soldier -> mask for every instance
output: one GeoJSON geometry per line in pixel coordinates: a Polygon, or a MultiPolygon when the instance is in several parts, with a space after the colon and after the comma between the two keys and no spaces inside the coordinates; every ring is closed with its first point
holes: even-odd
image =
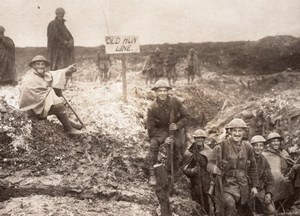
{"type": "Polygon", "coordinates": [[[13,40],[8,37],[4,36],[5,28],[2,26],[0,26],[0,84],[13,84],[15,81],[15,46],[13,40]]]}
{"type": "Polygon", "coordinates": [[[27,111],[30,117],[35,117],[39,119],[46,119],[48,115],[56,115],[58,119],[64,127],[66,133],[71,134],[81,134],[82,132],[76,129],[81,128],[81,125],[75,124],[75,122],[70,121],[67,115],[65,107],[63,103],[63,98],[56,95],[53,88],[63,89],[65,81],[67,75],[76,71],[76,68],[73,64],[64,69],[53,71],[46,72],[46,67],[51,64],[46,60],[44,56],[36,55],[29,64],[32,69],[26,73],[26,74],[23,78],[20,89],[21,89],[20,99],[19,104],[19,108],[23,111],[27,111]]]}
{"type": "Polygon", "coordinates": [[[275,182],[272,174],[271,171],[270,165],[266,158],[262,155],[262,153],[265,147],[265,143],[266,141],[262,136],[258,135],[257,135],[253,137],[252,138],[250,142],[253,147],[255,153],[255,157],[257,165],[258,177],[259,182],[258,193],[256,197],[257,199],[254,200],[254,205],[259,204],[257,205],[262,206],[263,212],[266,215],[275,215],[276,212],[274,204],[272,200],[272,195],[274,191],[274,186],[275,182]]]}
{"type": "Polygon", "coordinates": [[[168,49],[168,54],[165,60],[166,69],[166,73],[169,83],[170,87],[171,85],[171,79],[174,85],[177,79],[176,67],[177,61],[177,57],[174,51],[174,48],[170,47],[168,49]]]}
{"type": "Polygon", "coordinates": [[[282,149],[282,145],[283,137],[282,137],[277,133],[273,132],[268,135],[267,140],[267,149],[262,153],[269,162],[271,167],[271,171],[273,176],[275,180],[275,189],[276,189],[273,194],[273,199],[275,202],[284,199],[289,198],[292,194],[293,196],[293,189],[292,185],[290,181],[287,181],[288,176],[287,175],[290,169],[291,168],[292,168],[295,163],[290,156],[287,151],[286,151],[282,149]]]}
{"type": "Polygon", "coordinates": [[[194,132],[193,137],[194,141],[190,147],[189,147],[185,153],[182,164],[183,164],[182,169],[185,175],[190,179],[191,189],[191,195],[192,199],[201,205],[208,214],[209,210],[209,204],[208,198],[209,200],[208,194],[210,186],[211,181],[209,172],[207,171],[207,167],[208,161],[212,156],[212,149],[208,145],[204,144],[205,139],[207,138],[207,134],[203,130],[199,129],[194,132]]]}
{"type": "Polygon", "coordinates": [[[104,82],[108,81],[110,75],[109,74],[109,69],[111,66],[111,61],[110,57],[105,51],[105,46],[101,46],[99,51],[97,53],[96,63],[99,73],[97,73],[94,79],[94,81],[95,83],[98,78],[100,75],[101,83],[104,82]]]}
{"type": "Polygon", "coordinates": [[[188,83],[192,83],[194,80],[196,72],[199,70],[199,60],[197,56],[194,51],[194,49],[190,49],[189,54],[187,57],[187,67],[186,65],[187,77],[188,83]]]}
{"type": "Polygon", "coordinates": [[[181,154],[183,154],[185,150],[181,153],[180,151],[182,147],[185,134],[185,129],[184,129],[187,124],[189,117],[188,111],[181,101],[175,97],[168,96],[168,91],[172,88],[163,80],[157,81],[152,89],[156,94],[156,99],[149,107],[147,113],[147,123],[148,133],[150,140],[149,163],[149,176],[150,174],[149,183],[151,185],[156,185],[156,179],[155,179],[153,166],[157,163],[157,158],[160,145],[163,143],[169,144],[174,143],[174,157],[175,165],[174,171],[178,170],[181,154]],[[174,140],[170,136],[170,132],[174,132],[174,140]]]}
{"type": "Polygon", "coordinates": [[[224,215],[229,216],[236,215],[237,213],[242,214],[246,214],[247,204],[248,199],[250,196],[249,191],[249,187],[251,187],[251,194],[253,197],[257,195],[258,179],[256,163],[253,147],[246,141],[242,140],[244,132],[247,127],[245,122],[241,119],[235,118],[227,126],[228,132],[231,134],[223,141],[213,149],[213,155],[208,165],[208,170],[214,174],[223,176],[220,188],[222,188],[221,198],[223,202],[224,209],[219,210],[224,211],[224,215]],[[248,181],[248,176],[250,179],[250,184],[248,181]],[[241,211],[243,207],[243,213],[241,211]]]}
{"type": "Polygon", "coordinates": [[[163,74],[163,60],[161,54],[161,50],[158,48],[156,48],[155,52],[150,55],[147,59],[146,63],[144,67],[143,72],[146,76],[146,86],[148,85],[148,81],[151,83],[149,84],[153,84],[153,82],[157,82],[160,76],[161,77],[163,74]]]}
{"type": "MultiPolygon", "coordinates": [[[[56,70],[64,68],[74,63],[75,62],[74,53],[74,41],[73,37],[65,25],[65,18],[64,20],[65,10],[60,7],[55,10],[56,18],[49,23],[47,30],[48,44],[47,46],[51,64],[51,70],[56,70]]],[[[66,80],[66,84],[72,77],[68,75],[66,80]]]]}

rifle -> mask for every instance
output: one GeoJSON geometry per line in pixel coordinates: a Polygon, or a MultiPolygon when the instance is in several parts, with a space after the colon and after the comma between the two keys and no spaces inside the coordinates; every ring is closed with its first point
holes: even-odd
{"type": "MultiPolygon", "coordinates": [[[[170,178],[170,189],[169,187],[170,196],[173,192],[174,178],[174,163],[173,159],[174,154],[174,137],[175,131],[170,130],[170,137],[173,141],[173,142],[170,143],[169,153],[169,157],[170,171],[171,175],[170,178]]],[[[170,116],[170,122],[171,124],[174,123],[175,118],[174,115],[174,111],[172,108],[170,116]]]]}
{"type": "MultiPolygon", "coordinates": [[[[224,216],[224,212],[223,199],[224,196],[223,191],[222,176],[216,175],[215,175],[215,197],[216,211],[216,215],[219,215],[224,216]]],[[[219,167],[221,167],[221,163],[222,157],[221,148],[217,148],[217,152],[216,165],[219,167]]]]}
{"type": "Polygon", "coordinates": [[[67,100],[63,94],[61,94],[61,95],[67,104],[74,114],[84,129],[85,128],[86,128],[82,121],[76,112],[67,100]]]}
{"type": "Polygon", "coordinates": [[[201,205],[204,209],[204,205],[203,190],[201,178],[201,171],[198,155],[199,151],[198,153],[198,148],[197,144],[195,144],[194,153],[194,155],[196,162],[198,173],[197,171],[198,183],[199,191],[198,191],[200,195],[200,199],[201,205]]]}
{"type": "Polygon", "coordinates": [[[209,191],[208,191],[207,195],[208,195],[209,211],[209,216],[215,216],[215,210],[214,205],[212,199],[213,194],[214,190],[215,184],[214,180],[211,180],[210,185],[209,191]]]}

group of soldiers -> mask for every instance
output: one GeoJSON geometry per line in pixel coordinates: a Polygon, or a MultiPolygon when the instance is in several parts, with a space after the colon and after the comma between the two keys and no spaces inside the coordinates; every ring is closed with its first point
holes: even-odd
{"type": "MultiPolygon", "coordinates": [[[[165,77],[167,78],[170,86],[175,84],[178,78],[178,70],[176,69],[176,65],[178,62],[178,58],[173,47],[169,47],[167,56],[165,57],[162,56],[162,51],[157,47],[155,50],[147,59],[142,72],[146,77],[146,86],[148,86],[148,82],[151,85],[158,81],[160,78],[165,77]]],[[[199,69],[199,60],[194,50],[195,49],[190,49],[189,53],[186,59],[185,74],[186,74],[188,83],[192,83],[194,80],[196,74],[199,69]]]]}
{"type": "MultiPolygon", "coordinates": [[[[290,199],[291,195],[300,193],[300,171],[299,158],[296,162],[290,157],[283,144],[283,138],[276,131],[268,134],[258,134],[255,130],[245,137],[248,126],[242,118],[234,118],[226,127],[226,136],[222,141],[212,148],[205,143],[208,136],[204,130],[198,129],[192,134],[193,142],[189,147],[185,146],[187,142],[186,129],[190,117],[187,107],[177,98],[169,95],[169,91],[175,83],[177,78],[176,66],[178,59],[173,48],[168,48],[168,54],[164,60],[161,54],[161,50],[157,49],[149,58],[143,71],[146,76],[146,84],[156,82],[152,89],[156,94],[156,99],[149,107],[147,113],[147,127],[150,140],[149,158],[149,185],[157,185],[153,166],[158,162],[158,155],[160,147],[163,143],[169,146],[173,146],[173,154],[172,168],[166,169],[175,176],[181,171],[190,179],[192,199],[199,204],[204,212],[211,215],[251,215],[258,210],[267,215],[276,215],[276,204],[286,199],[290,199]],[[159,78],[167,75],[168,83],[159,78]]],[[[71,76],[77,70],[74,64],[74,39],[66,27],[64,17],[66,11],[62,8],[56,8],[56,18],[49,23],[47,32],[48,38],[48,47],[50,62],[42,55],[35,56],[29,64],[30,69],[22,79],[19,105],[21,110],[27,111],[29,116],[39,119],[43,119],[50,115],[56,115],[67,133],[75,135],[81,133],[82,126],[68,118],[62,92],[71,76]],[[47,66],[51,66],[51,71],[46,71],[47,66]]],[[[8,71],[13,71],[14,53],[14,45],[11,39],[4,36],[4,28],[0,26],[0,62],[1,82],[9,82],[14,79],[8,76],[8,71]]],[[[111,60],[102,47],[97,56],[97,65],[102,74],[100,79],[107,80],[109,76],[108,72],[111,65],[111,60]]],[[[191,49],[186,60],[186,69],[188,76],[188,83],[193,81],[199,61],[193,49],[191,49]]]]}
{"type": "Polygon", "coordinates": [[[226,137],[212,148],[204,142],[208,136],[204,130],[198,129],[192,134],[193,142],[188,148],[186,147],[185,130],[189,120],[189,112],[183,103],[175,97],[169,96],[168,92],[171,88],[164,80],[158,80],[152,89],[156,92],[156,99],[149,107],[147,113],[147,125],[150,142],[150,148],[148,157],[149,163],[149,184],[153,186],[157,185],[154,170],[159,149],[162,144],[173,145],[173,174],[167,166],[168,175],[178,174],[179,168],[190,180],[191,196],[201,207],[204,215],[224,215],[228,216],[239,215],[253,215],[257,212],[266,215],[276,215],[278,209],[285,201],[294,202],[300,198],[300,167],[299,160],[295,161],[290,157],[283,144],[283,138],[277,132],[271,132],[264,138],[260,133],[252,132],[250,136],[247,132],[249,128],[243,119],[235,118],[226,125],[226,137]]]}

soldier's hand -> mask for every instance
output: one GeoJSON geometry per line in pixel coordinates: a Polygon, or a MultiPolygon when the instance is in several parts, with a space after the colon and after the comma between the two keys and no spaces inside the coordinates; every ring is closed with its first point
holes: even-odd
{"type": "Polygon", "coordinates": [[[165,143],[169,145],[174,143],[174,141],[171,137],[167,137],[164,142],[165,143]]]}
{"type": "Polygon", "coordinates": [[[175,123],[171,123],[169,127],[169,130],[174,131],[178,129],[176,124],[175,123]]]}
{"type": "Polygon", "coordinates": [[[257,188],[256,187],[252,187],[251,190],[251,196],[254,197],[258,194],[257,188]]]}
{"type": "Polygon", "coordinates": [[[264,203],[265,201],[265,204],[269,204],[271,201],[272,196],[270,195],[272,194],[268,193],[265,195],[264,203]]]}
{"type": "Polygon", "coordinates": [[[221,171],[218,166],[214,166],[212,172],[214,173],[212,174],[221,175],[221,171]]]}
{"type": "Polygon", "coordinates": [[[300,172],[300,164],[295,164],[293,167],[293,168],[296,172],[300,172]]]}
{"type": "Polygon", "coordinates": [[[195,167],[191,169],[192,174],[198,174],[198,169],[199,168],[195,167]]]}

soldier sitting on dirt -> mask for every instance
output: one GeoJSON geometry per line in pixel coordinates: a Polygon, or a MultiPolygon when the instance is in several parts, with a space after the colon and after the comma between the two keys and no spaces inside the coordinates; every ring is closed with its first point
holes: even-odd
{"type": "Polygon", "coordinates": [[[200,204],[207,214],[210,208],[208,198],[209,200],[208,194],[210,186],[211,180],[210,175],[207,169],[208,160],[212,157],[212,149],[207,145],[203,143],[207,137],[206,132],[200,129],[194,132],[193,137],[194,141],[190,147],[186,150],[182,163],[182,169],[184,173],[190,179],[191,189],[191,196],[194,201],[200,204]]]}
{"type": "Polygon", "coordinates": [[[269,162],[271,167],[271,171],[273,176],[275,180],[275,189],[273,194],[273,198],[274,202],[279,201],[290,198],[294,193],[293,185],[291,183],[288,179],[289,178],[288,173],[295,163],[290,156],[286,150],[282,149],[282,144],[283,138],[277,133],[273,132],[268,135],[267,140],[267,144],[268,146],[266,150],[262,153],[269,162]]]}
{"type": "Polygon", "coordinates": [[[80,134],[84,132],[76,130],[81,128],[81,125],[79,125],[74,122],[70,121],[67,115],[65,107],[63,103],[63,98],[56,95],[53,88],[63,89],[65,83],[66,75],[70,75],[77,70],[76,69],[75,65],[71,65],[66,68],[54,71],[46,72],[46,69],[50,64],[43,55],[36,55],[29,64],[32,69],[26,73],[26,74],[23,78],[21,85],[21,91],[19,103],[19,108],[24,111],[28,112],[29,116],[33,117],[37,117],[39,119],[45,119],[49,115],[56,115],[58,119],[64,127],[65,131],[69,134],[80,134]]]}
{"type": "Polygon", "coordinates": [[[252,138],[250,142],[253,147],[255,153],[255,157],[257,165],[258,176],[259,182],[258,193],[256,197],[256,199],[252,200],[252,204],[256,206],[258,211],[260,206],[261,208],[262,206],[263,213],[266,215],[275,215],[275,208],[274,204],[272,200],[272,195],[274,192],[274,179],[272,174],[271,171],[270,165],[266,158],[262,155],[262,153],[264,149],[266,140],[261,136],[257,135],[253,137],[252,138]]]}
{"type": "Polygon", "coordinates": [[[215,177],[222,176],[217,182],[218,183],[215,188],[215,194],[216,200],[221,201],[215,204],[220,207],[216,210],[225,214],[221,215],[230,216],[238,214],[244,215],[250,212],[249,207],[247,202],[250,197],[250,186],[251,188],[251,196],[253,197],[257,195],[258,181],[256,162],[253,147],[248,142],[243,140],[243,136],[247,127],[246,123],[241,119],[235,118],[226,127],[230,135],[223,141],[213,149],[213,155],[208,164],[208,170],[217,176],[215,177]],[[250,179],[250,182],[247,180],[250,179]]]}
{"type": "Polygon", "coordinates": [[[172,88],[163,80],[157,81],[152,89],[156,94],[156,100],[152,103],[148,109],[147,114],[147,122],[148,134],[150,138],[149,164],[149,176],[150,174],[149,183],[151,185],[156,185],[156,180],[154,174],[154,169],[153,167],[157,162],[158,153],[160,145],[163,143],[169,144],[174,143],[174,169],[175,173],[179,168],[180,159],[184,153],[185,149],[183,149],[182,145],[186,135],[184,129],[188,122],[189,116],[188,111],[181,101],[175,97],[168,96],[168,91],[172,88]],[[174,138],[170,138],[170,133],[174,133],[174,138]]]}

